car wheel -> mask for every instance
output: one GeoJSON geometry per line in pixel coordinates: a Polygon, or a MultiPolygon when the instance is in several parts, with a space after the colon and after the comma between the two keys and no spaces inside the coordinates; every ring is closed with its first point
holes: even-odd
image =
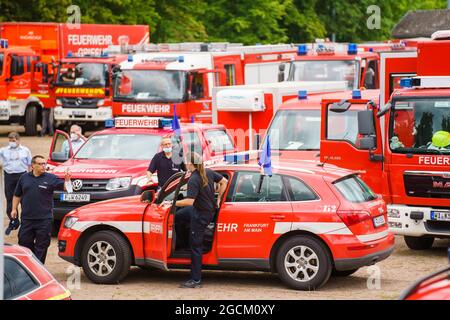
{"type": "Polygon", "coordinates": [[[280,247],[277,253],[276,260],[277,271],[281,280],[289,287],[298,290],[314,290],[320,287],[326,283],[331,275],[332,267],[331,259],[327,249],[319,240],[309,236],[295,236],[286,240],[280,247]]]}
{"type": "Polygon", "coordinates": [[[25,116],[25,135],[28,136],[36,136],[37,134],[37,113],[38,111],[36,106],[35,105],[31,105],[26,107],[25,116]]]}
{"type": "Polygon", "coordinates": [[[99,231],[90,236],[85,243],[83,247],[81,260],[83,269],[87,277],[94,283],[107,284],[113,284],[118,283],[129,273],[131,262],[131,250],[126,240],[118,233],[111,231],[99,231]]]}
{"type": "Polygon", "coordinates": [[[351,275],[358,271],[360,269],[356,268],[358,269],[344,270],[339,270],[333,269],[331,275],[331,276],[338,277],[346,277],[351,275]]]}
{"type": "Polygon", "coordinates": [[[404,236],[404,239],[406,244],[410,249],[415,250],[423,250],[430,249],[432,246],[434,241],[434,237],[420,237],[404,236]]]}

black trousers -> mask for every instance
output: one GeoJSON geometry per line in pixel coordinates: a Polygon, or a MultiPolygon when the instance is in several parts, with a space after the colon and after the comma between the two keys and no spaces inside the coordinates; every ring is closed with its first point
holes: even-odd
{"type": "Polygon", "coordinates": [[[51,241],[51,233],[53,224],[53,220],[51,219],[34,220],[22,219],[20,229],[18,235],[18,241],[19,245],[30,249],[39,260],[44,264],[46,259],[47,251],[51,241]]]}
{"type": "MultiPolygon", "coordinates": [[[[191,249],[191,279],[197,281],[201,281],[202,259],[204,238],[205,230],[212,220],[213,216],[213,212],[203,212],[196,209],[192,206],[188,206],[178,211],[175,216],[175,229],[177,236],[185,234],[185,227],[186,225],[190,226],[189,240],[191,249]]],[[[185,239],[181,241],[187,241],[185,239]]]]}
{"type": "Polygon", "coordinates": [[[5,172],[4,173],[4,174],[5,196],[7,204],[6,209],[6,213],[9,219],[11,220],[12,203],[15,190],[16,187],[19,179],[25,172],[21,173],[17,173],[9,174],[5,172]]]}
{"type": "Polygon", "coordinates": [[[41,136],[44,136],[47,132],[51,137],[54,133],[54,129],[53,108],[43,108],[42,111],[42,123],[41,136]]]}

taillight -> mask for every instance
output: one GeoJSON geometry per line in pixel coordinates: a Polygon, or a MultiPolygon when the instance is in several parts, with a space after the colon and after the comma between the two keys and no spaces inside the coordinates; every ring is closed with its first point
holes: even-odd
{"type": "Polygon", "coordinates": [[[371,217],[370,213],[366,211],[348,210],[339,210],[341,211],[337,211],[338,216],[342,219],[344,223],[348,226],[354,225],[370,219],[371,217]]]}

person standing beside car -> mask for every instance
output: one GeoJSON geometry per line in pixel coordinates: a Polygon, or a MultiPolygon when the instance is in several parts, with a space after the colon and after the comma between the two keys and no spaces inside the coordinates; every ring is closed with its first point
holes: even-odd
{"type": "Polygon", "coordinates": [[[182,171],[186,171],[186,166],[182,160],[178,161],[175,161],[174,157],[172,140],[171,137],[164,137],[161,141],[161,147],[162,151],[156,154],[151,161],[147,171],[147,176],[150,181],[152,176],[156,171],[158,180],[158,189],[162,188],[162,187],[168,180],[172,175],[178,172],[182,171]]]}
{"type": "Polygon", "coordinates": [[[45,263],[48,248],[50,244],[52,227],[53,227],[53,192],[56,190],[66,190],[66,186],[70,185],[70,172],[66,171],[64,180],[57,177],[56,175],[46,172],[46,162],[44,157],[38,155],[33,157],[31,163],[32,167],[32,171],[22,175],[18,181],[13,200],[13,207],[11,213],[11,218],[18,219],[18,205],[21,204],[22,211],[21,216],[21,226],[19,231],[18,240],[19,245],[29,248],[42,263],[45,263]]]}
{"type": "MultiPolygon", "coordinates": [[[[85,142],[88,139],[82,135],[82,129],[80,126],[76,125],[72,125],[70,129],[70,140],[72,147],[72,151],[74,155],[85,142]]],[[[69,142],[65,140],[62,146],[62,151],[67,155],[65,156],[69,157],[70,149],[69,142]]]]}
{"type": "MultiPolygon", "coordinates": [[[[20,135],[15,132],[11,132],[8,136],[9,142],[8,146],[0,149],[0,159],[3,164],[4,176],[5,195],[7,204],[6,213],[10,221],[15,220],[11,216],[13,198],[15,189],[20,177],[30,169],[31,163],[31,151],[26,147],[21,145],[20,140],[20,135]]],[[[16,220],[16,225],[18,224],[18,220],[16,220]]]]}

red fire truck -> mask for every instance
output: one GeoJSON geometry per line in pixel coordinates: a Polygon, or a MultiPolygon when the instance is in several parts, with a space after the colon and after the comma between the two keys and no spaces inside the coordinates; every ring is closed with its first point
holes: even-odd
{"type": "Polygon", "coordinates": [[[382,87],[381,101],[390,91],[395,89],[398,80],[402,77],[416,74],[421,76],[404,79],[402,83],[405,88],[394,90],[389,103],[380,108],[374,103],[369,101],[363,111],[360,106],[354,105],[352,100],[323,100],[321,143],[321,162],[333,163],[346,168],[363,168],[362,177],[376,192],[381,194],[388,203],[388,212],[390,228],[395,233],[404,236],[407,245],[413,249],[425,249],[431,247],[435,237],[450,237],[450,209],[450,78],[450,66],[445,57],[450,56],[450,41],[429,41],[418,43],[417,51],[381,53],[382,87]],[[357,128],[357,134],[348,135],[345,131],[335,135],[335,121],[348,123],[357,128]]]}
{"type": "Polygon", "coordinates": [[[122,63],[120,71],[115,74],[113,109],[113,116],[167,116],[173,114],[173,108],[175,104],[181,121],[191,121],[211,123],[212,88],[216,86],[227,86],[245,84],[254,84],[270,82],[276,82],[279,65],[294,58],[295,54],[295,47],[291,45],[274,45],[244,46],[236,44],[222,43],[203,44],[197,43],[181,43],[164,45],[149,45],[142,48],[128,48],[120,50],[111,47],[110,53],[116,53],[131,52],[128,62],[122,63]]]}
{"type": "Polygon", "coordinates": [[[52,83],[56,72],[56,62],[65,57],[71,52],[78,55],[99,55],[103,50],[111,45],[126,42],[141,44],[149,41],[149,30],[147,26],[92,25],[86,24],[34,23],[1,23],[0,25],[0,38],[2,38],[0,49],[0,124],[17,124],[24,125],[28,135],[35,135],[37,131],[37,126],[40,122],[42,108],[53,108],[55,104],[55,97],[52,83]]]}

